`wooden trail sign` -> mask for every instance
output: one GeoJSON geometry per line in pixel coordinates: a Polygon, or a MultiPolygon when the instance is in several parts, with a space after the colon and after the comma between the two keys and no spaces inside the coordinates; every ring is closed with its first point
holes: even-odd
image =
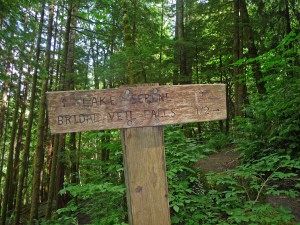
{"type": "Polygon", "coordinates": [[[147,86],[125,87],[114,89],[95,90],[85,91],[74,91],[52,92],[47,92],[48,112],[51,134],[60,133],[112,129],[131,128],[135,127],[156,126],[171,124],[187,123],[203,121],[221,120],[227,118],[226,105],[225,85],[221,84],[208,85],[189,85],[167,86],[147,86]]]}
{"type": "Polygon", "coordinates": [[[115,89],[83,91],[47,92],[48,115],[51,133],[61,133],[120,128],[123,152],[124,172],[127,196],[128,218],[130,225],[171,225],[170,216],[166,170],[166,166],[162,125],[227,119],[225,84],[203,85],[158,86],[146,84],[115,89]]]}

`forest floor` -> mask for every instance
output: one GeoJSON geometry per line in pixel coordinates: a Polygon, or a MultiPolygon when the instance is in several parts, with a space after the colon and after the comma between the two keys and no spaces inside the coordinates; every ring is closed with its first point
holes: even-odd
{"type": "MultiPolygon", "coordinates": [[[[234,146],[221,151],[217,153],[210,154],[206,159],[200,159],[196,164],[196,168],[201,167],[203,172],[222,172],[230,169],[234,169],[240,162],[240,158],[239,160],[240,153],[236,151],[232,151],[234,146]]],[[[268,196],[267,203],[276,208],[280,206],[290,209],[292,215],[294,215],[294,222],[300,222],[300,197],[299,195],[294,199],[289,196],[283,194],[277,195],[272,195],[272,194],[268,196]]],[[[280,183],[278,187],[282,190],[286,190],[292,187],[288,184],[284,183],[280,183]]]]}

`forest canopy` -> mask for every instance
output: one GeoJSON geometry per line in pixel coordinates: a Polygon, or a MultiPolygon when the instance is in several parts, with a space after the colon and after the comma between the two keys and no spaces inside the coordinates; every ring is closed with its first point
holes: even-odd
{"type": "Polygon", "coordinates": [[[111,1],[59,0],[22,1],[18,0],[0,0],[0,168],[0,196],[1,224],[128,224],[128,218],[120,130],[92,131],[62,134],[50,134],[45,92],[118,88],[123,85],[154,83],[162,85],[209,84],[226,84],[227,120],[164,126],[164,138],[171,224],[295,224],[300,221],[299,203],[291,204],[289,209],[276,204],[276,197],[299,201],[300,139],[300,75],[300,3],[296,0],[178,0],[174,1],[120,0],[111,1]],[[219,157],[223,165],[221,169],[214,169],[214,160],[209,160],[211,156],[219,157]],[[225,151],[234,158],[222,158],[225,151]]]}

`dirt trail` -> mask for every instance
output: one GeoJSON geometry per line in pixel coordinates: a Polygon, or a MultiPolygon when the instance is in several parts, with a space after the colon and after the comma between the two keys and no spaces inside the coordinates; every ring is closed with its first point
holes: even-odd
{"type": "Polygon", "coordinates": [[[216,153],[214,153],[208,156],[207,159],[202,159],[197,162],[196,165],[197,168],[201,166],[203,171],[206,172],[222,172],[227,170],[236,168],[239,162],[239,158],[240,154],[239,152],[232,152],[231,149],[233,148],[227,148],[226,150],[216,153]]]}

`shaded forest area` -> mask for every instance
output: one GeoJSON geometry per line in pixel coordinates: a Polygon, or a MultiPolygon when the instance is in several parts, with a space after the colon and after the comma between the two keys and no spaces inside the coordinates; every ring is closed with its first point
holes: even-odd
{"type": "Polygon", "coordinates": [[[120,130],[113,130],[51,135],[47,118],[45,92],[51,91],[105,89],[127,84],[146,83],[156,83],[167,85],[226,83],[228,120],[164,126],[167,173],[172,224],[296,224],[297,220],[286,207],[274,207],[268,203],[268,197],[276,195],[299,199],[300,141],[299,123],[300,119],[300,3],[296,0],[178,0],[174,1],[120,0],[113,1],[57,0],[24,1],[14,0],[0,0],[0,92],[1,96],[0,129],[0,156],[1,224],[78,224],[78,218],[87,217],[92,224],[128,224],[120,134],[120,130]],[[199,160],[226,149],[240,153],[236,165],[225,170],[209,172],[197,164],[199,160]]]}

